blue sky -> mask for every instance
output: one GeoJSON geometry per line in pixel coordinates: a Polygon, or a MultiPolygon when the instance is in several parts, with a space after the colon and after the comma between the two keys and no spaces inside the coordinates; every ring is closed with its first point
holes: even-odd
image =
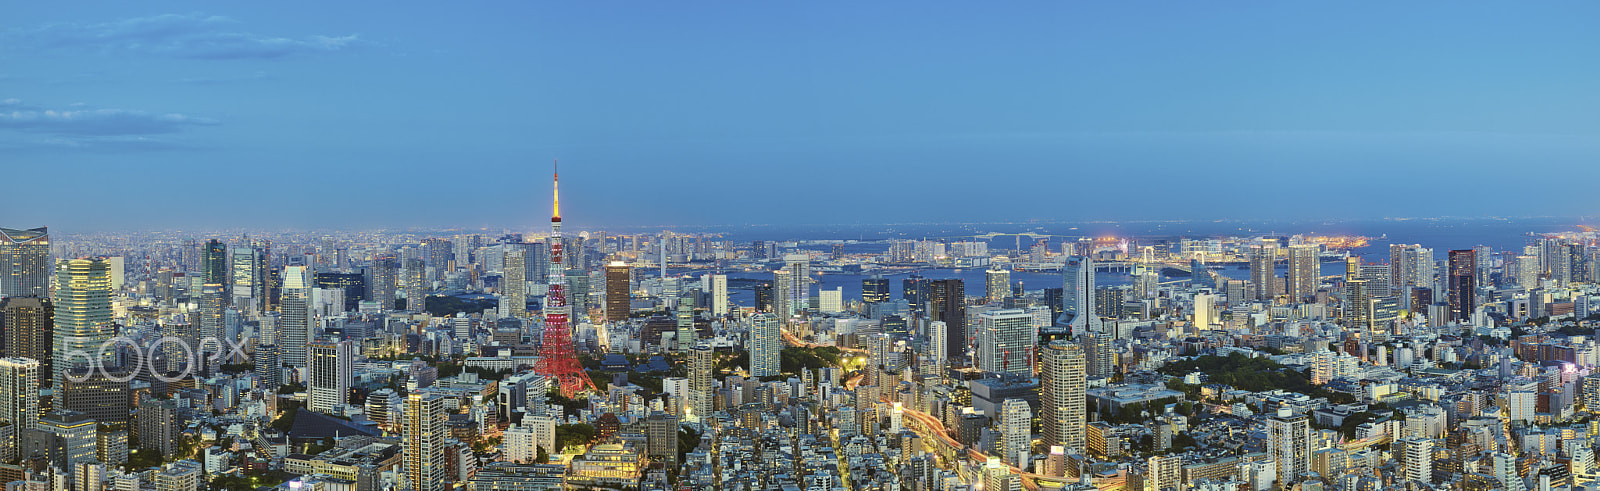
{"type": "Polygon", "coordinates": [[[0,166],[6,175],[38,186],[7,186],[0,224],[78,229],[219,226],[316,227],[421,226],[539,226],[548,212],[549,164],[562,158],[567,221],[578,229],[641,224],[791,224],[966,221],[1264,218],[1593,214],[1600,200],[1591,190],[1600,169],[1600,4],[1590,2],[1479,3],[1459,2],[916,2],[504,2],[470,6],[412,2],[36,2],[9,6],[0,29],[0,166]]]}

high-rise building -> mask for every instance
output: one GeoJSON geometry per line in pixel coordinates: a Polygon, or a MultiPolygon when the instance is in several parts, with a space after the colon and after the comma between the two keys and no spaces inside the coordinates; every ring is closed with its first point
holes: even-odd
{"type": "Polygon", "coordinates": [[[703,418],[708,417],[713,409],[713,396],[711,383],[714,369],[714,351],[709,345],[701,344],[692,348],[689,353],[687,378],[688,388],[688,405],[685,419],[692,422],[699,421],[703,418]]]}
{"type": "Polygon", "coordinates": [[[1432,446],[1433,440],[1419,437],[1404,438],[1396,442],[1396,453],[1399,458],[1405,480],[1426,483],[1431,483],[1433,457],[1432,446]]]}
{"type": "Polygon", "coordinates": [[[799,314],[809,307],[810,295],[809,257],[803,254],[791,254],[784,256],[785,264],[784,268],[774,273],[774,290],[775,312],[782,322],[786,322],[795,315],[799,314]]]}
{"type": "Polygon", "coordinates": [[[74,464],[97,462],[97,447],[98,439],[96,422],[85,414],[68,410],[57,410],[41,415],[37,422],[39,434],[49,439],[48,448],[61,452],[50,452],[53,464],[63,468],[71,468],[74,464]]]}
{"type": "Polygon", "coordinates": [[[1472,315],[1476,309],[1476,295],[1477,263],[1474,250],[1450,250],[1448,258],[1448,302],[1451,321],[1460,322],[1470,322],[1472,315]]]}
{"type": "Polygon", "coordinates": [[[1006,299],[1011,296],[1011,290],[1010,271],[1002,269],[990,269],[985,272],[986,294],[986,302],[992,304],[1002,303],[1006,299]]]}
{"type": "Polygon", "coordinates": [[[443,491],[445,487],[446,455],[446,416],[443,396],[425,392],[408,394],[403,411],[402,438],[404,443],[403,454],[403,466],[407,483],[412,491],[443,491]]]}
{"type": "MultiPolygon", "coordinates": [[[[200,340],[210,338],[222,340],[224,317],[226,308],[226,288],[219,284],[207,284],[202,286],[199,304],[198,321],[198,337],[194,339],[186,339],[190,344],[198,349],[200,340]]],[[[215,349],[215,345],[208,345],[207,349],[215,349]]]]}
{"type": "Polygon", "coordinates": [[[778,375],[780,371],[780,351],[782,347],[782,341],[780,337],[781,322],[775,315],[764,313],[759,313],[749,317],[749,345],[747,349],[750,359],[749,369],[752,377],[758,378],[767,376],[778,375]]]}
{"type": "Polygon", "coordinates": [[[1109,333],[1090,332],[1078,337],[1085,360],[1085,372],[1088,379],[1110,379],[1115,373],[1115,358],[1116,354],[1113,349],[1112,337],[1109,333]]]}
{"type": "Polygon", "coordinates": [[[432,280],[427,277],[425,260],[419,259],[407,259],[402,262],[404,266],[401,277],[404,283],[403,287],[406,298],[406,312],[426,312],[426,296],[431,290],[432,280]]]}
{"type": "Polygon", "coordinates": [[[606,286],[605,317],[607,321],[618,322],[627,320],[631,312],[631,288],[632,268],[624,262],[614,261],[606,266],[606,286]]]}
{"type": "Polygon", "coordinates": [[[231,280],[229,284],[232,294],[231,304],[246,310],[253,308],[262,311],[270,310],[267,301],[268,254],[265,242],[259,241],[250,241],[250,243],[238,245],[233,249],[231,265],[231,280]]]}
{"type": "Polygon", "coordinates": [[[1364,279],[1353,279],[1345,282],[1344,316],[1346,329],[1355,332],[1366,333],[1372,331],[1376,326],[1374,319],[1374,303],[1369,287],[1369,281],[1364,279]]]}
{"type": "Polygon", "coordinates": [[[53,303],[47,298],[27,297],[0,298],[0,334],[4,335],[0,343],[0,357],[17,357],[35,360],[41,365],[37,373],[40,378],[37,382],[40,386],[48,386],[52,380],[54,313],[53,303]]]}
{"type": "Polygon", "coordinates": [[[262,344],[257,346],[253,359],[254,365],[254,372],[261,381],[263,387],[273,389],[282,384],[281,371],[280,347],[274,344],[262,344]]]}
{"type": "Polygon", "coordinates": [[[718,274],[711,277],[711,292],[712,314],[719,317],[729,314],[727,276],[722,274],[718,274]]]}
{"type": "Polygon", "coordinates": [[[953,363],[960,363],[963,367],[967,363],[970,340],[968,336],[964,282],[958,278],[928,281],[926,291],[926,307],[930,321],[937,321],[945,323],[946,360],[953,363]]]}
{"type": "Polygon", "coordinates": [[[548,284],[551,264],[550,251],[548,244],[542,241],[526,243],[525,265],[526,269],[526,281],[543,284],[548,284]]]}
{"type": "Polygon", "coordinates": [[[1278,482],[1287,487],[1291,484],[1298,482],[1299,478],[1310,471],[1313,442],[1308,418],[1302,414],[1295,414],[1288,406],[1281,406],[1276,415],[1268,419],[1268,453],[1276,462],[1278,474],[1278,482]]]}
{"type": "Polygon", "coordinates": [[[395,309],[395,293],[398,287],[397,280],[397,262],[394,256],[390,254],[382,254],[373,258],[372,265],[366,270],[368,290],[371,301],[376,302],[381,310],[387,312],[395,309]]]}
{"type": "Polygon", "coordinates": [[[282,348],[280,355],[281,361],[285,364],[296,367],[305,367],[307,363],[306,347],[311,338],[315,320],[311,306],[311,293],[312,287],[305,266],[285,266],[284,271],[281,304],[281,315],[279,323],[278,345],[282,348]]]}
{"type": "Polygon", "coordinates": [[[1250,271],[1250,280],[1256,290],[1256,300],[1265,301],[1270,301],[1276,296],[1275,285],[1275,268],[1277,249],[1274,245],[1258,244],[1251,247],[1249,251],[1250,271]]]}
{"type": "Polygon", "coordinates": [[[311,343],[307,348],[310,370],[308,384],[311,410],[324,413],[334,413],[339,407],[349,403],[349,395],[353,379],[354,345],[349,341],[311,343]]]}
{"type": "Polygon", "coordinates": [[[47,226],[24,230],[20,229],[0,228],[0,297],[33,297],[44,298],[48,296],[50,265],[50,242],[47,226]]]}
{"type": "Polygon", "coordinates": [[[1006,399],[1002,402],[997,420],[1001,436],[1002,458],[1008,464],[1022,468],[1028,467],[1030,463],[1031,437],[1031,426],[1032,416],[1029,404],[1024,399],[1006,399]]]}
{"type": "Polygon", "coordinates": [[[1310,298],[1315,296],[1320,280],[1320,246],[1312,244],[1294,245],[1289,248],[1287,277],[1288,293],[1292,303],[1305,303],[1310,298]]]}
{"type": "Polygon", "coordinates": [[[0,358],[0,421],[11,424],[15,429],[15,434],[20,439],[24,430],[35,428],[39,415],[39,397],[40,361],[24,358],[0,358]]]}
{"type": "Polygon", "coordinates": [[[1087,256],[1069,256],[1063,266],[1062,313],[1056,324],[1069,326],[1073,335],[1080,335],[1085,332],[1102,331],[1101,322],[1095,306],[1095,269],[1092,258],[1087,256]]]}
{"type": "Polygon", "coordinates": [[[138,449],[154,449],[165,455],[175,455],[181,434],[179,414],[180,409],[173,400],[146,399],[138,403],[138,411],[135,418],[138,441],[138,449]]]}
{"type": "Polygon", "coordinates": [[[206,241],[201,257],[201,284],[230,284],[228,276],[228,253],[226,244],[216,239],[206,241]]]}
{"type": "Polygon", "coordinates": [[[92,362],[103,362],[109,353],[100,353],[100,347],[115,336],[115,328],[112,322],[111,293],[108,262],[100,259],[71,259],[58,263],[52,354],[54,359],[52,365],[54,386],[60,387],[66,368],[91,366],[92,362]]]}
{"type": "Polygon", "coordinates": [[[890,291],[888,279],[877,277],[873,278],[867,278],[862,280],[862,299],[864,303],[877,303],[889,300],[890,291]]]}
{"type": "Polygon", "coordinates": [[[678,448],[678,420],[676,416],[662,412],[652,412],[646,417],[645,424],[647,455],[658,461],[667,463],[669,469],[676,466],[678,448]]]}
{"type": "Polygon", "coordinates": [[[527,310],[527,288],[525,259],[526,250],[519,245],[506,249],[503,254],[503,263],[500,289],[501,293],[499,307],[501,317],[512,317],[521,318],[526,316],[527,310]]]}
{"type": "Polygon", "coordinates": [[[1013,374],[1026,377],[1033,375],[1031,362],[1037,336],[1032,324],[1032,316],[1022,309],[1001,309],[987,311],[978,315],[977,336],[977,368],[986,372],[1013,374]]]}
{"type": "Polygon", "coordinates": [[[1086,359],[1082,347],[1062,339],[1050,343],[1041,350],[1040,361],[1040,398],[1042,429],[1042,442],[1045,448],[1059,445],[1071,452],[1084,453],[1086,433],[1086,359]]]}

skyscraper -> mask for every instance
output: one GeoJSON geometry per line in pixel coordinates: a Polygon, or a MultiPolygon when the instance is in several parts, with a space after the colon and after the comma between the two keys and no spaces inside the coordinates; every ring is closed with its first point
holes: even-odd
{"type": "Polygon", "coordinates": [[[967,327],[964,282],[959,279],[943,279],[928,282],[927,288],[926,307],[931,321],[945,322],[946,360],[964,366],[968,363],[968,350],[970,342],[967,327]]]}
{"type": "Polygon", "coordinates": [[[1355,332],[1366,333],[1375,329],[1373,299],[1370,292],[1368,279],[1352,279],[1345,282],[1345,297],[1344,316],[1346,329],[1355,332]]]}
{"type": "Polygon", "coordinates": [[[296,367],[307,367],[307,343],[312,339],[311,334],[314,324],[314,318],[310,303],[312,287],[305,266],[285,266],[281,305],[281,316],[279,322],[278,344],[281,348],[280,356],[282,363],[296,367]]]}
{"type": "Polygon", "coordinates": [[[48,296],[50,265],[50,243],[47,226],[25,230],[0,228],[0,297],[33,297],[44,298],[48,296]]]}
{"type": "Polygon", "coordinates": [[[803,254],[790,254],[784,256],[785,266],[780,272],[775,272],[774,280],[776,313],[782,322],[786,322],[793,316],[801,313],[809,307],[809,290],[810,286],[809,257],[803,254]]]}
{"type": "Polygon", "coordinates": [[[722,274],[718,274],[711,277],[712,287],[711,291],[712,313],[715,316],[723,316],[729,314],[727,276],[722,274]]]}
{"type": "Polygon", "coordinates": [[[688,386],[688,421],[697,421],[710,415],[713,407],[712,403],[713,395],[711,391],[712,372],[714,368],[714,352],[710,346],[705,344],[700,344],[692,348],[689,353],[687,378],[688,386]]]}
{"type": "Polygon", "coordinates": [[[403,456],[405,476],[412,491],[441,491],[445,490],[446,452],[446,417],[443,395],[422,392],[408,394],[403,411],[402,437],[404,442],[403,456]]]}
{"type": "Polygon", "coordinates": [[[397,262],[393,254],[382,254],[374,257],[371,267],[366,270],[368,289],[368,293],[372,301],[377,303],[380,309],[386,312],[395,309],[395,292],[398,288],[396,276],[397,262]]]}
{"type": "Polygon", "coordinates": [[[228,263],[227,246],[219,240],[211,239],[206,242],[201,257],[201,284],[230,284],[227,273],[228,263]]]}
{"type": "Polygon", "coordinates": [[[52,353],[54,322],[54,305],[48,298],[24,297],[0,298],[0,332],[4,337],[0,357],[18,357],[36,360],[40,365],[37,375],[41,378],[35,382],[40,386],[47,386],[51,383],[53,358],[52,353]]]}
{"type": "Polygon", "coordinates": [[[231,304],[245,310],[253,308],[263,311],[269,310],[267,303],[266,279],[268,271],[267,247],[265,241],[250,241],[250,243],[237,246],[233,249],[230,287],[232,292],[231,304]]]}
{"type": "Polygon", "coordinates": [[[1476,308],[1476,293],[1477,263],[1474,250],[1450,250],[1448,257],[1448,302],[1451,320],[1457,322],[1469,322],[1476,308]]]}
{"type": "Polygon", "coordinates": [[[1042,442],[1045,448],[1059,445],[1071,452],[1086,453],[1086,362],[1082,347],[1062,339],[1050,343],[1041,350],[1040,361],[1040,398],[1042,429],[1042,442]]]}
{"type": "Polygon", "coordinates": [[[1073,335],[1080,335],[1085,332],[1102,330],[1095,304],[1095,269],[1092,258],[1087,256],[1069,256],[1063,266],[1063,301],[1061,318],[1057,318],[1057,323],[1069,326],[1073,335]]]}
{"type": "Polygon", "coordinates": [[[220,284],[207,284],[202,286],[200,298],[197,324],[198,324],[198,338],[186,340],[198,348],[200,339],[210,338],[222,339],[224,312],[226,308],[225,287],[220,284]]]}
{"type": "Polygon", "coordinates": [[[500,288],[499,315],[503,317],[525,317],[527,310],[527,294],[525,258],[526,250],[517,243],[505,249],[503,255],[503,264],[500,288]]]}
{"type": "Polygon", "coordinates": [[[632,274],[630,266],[620,261],[614,261],[606,266],[606,284],[605,317],[607,321],[617,322],[627,320],[631,312],[631,280],[632,274]]]}
{"type": "Polygon", "coordinates": [[[747,349],[750,359],[750,375],[756,378],[780,374],[780,351],[782,347],[782,341],[780,337],[781,323],[777,317],[771,314],[759,313],[750,317],[749,322],[749,345],[747,349]]]}
{"type": "Polygon", "coordinates": [[[52,378],[58,388],[66,368],[91,366],[93,362],[104,360],[99,348],[115,336],[112,313],[109,263],[100,259],[73,259],[58,262],[54,323],[52,378]]]}
{"type": "Polygon", "coordinates": [[[1287,283],[1289,297],[1293,303],[1305,303],[1307,299],[1315,296],[1320,279],[1320,249],[1318,245],[1309,244],[1291,246],[1289,250],[1287,283]]]}
{"type": "Polygon", "coordinates": [[[307,386],[310,393],[310,409],[321,413],[333,413],[338,407],[349,403],[349,394],[353,378],[353,364],[355,353],[352,343],[348,341],[310,343],[307,348],[307,354],[309,358],[310,375],[307,386]]]}
{"type": "Polygon", "coordinates": [[[425,262],[421,259],[405,259],[401,278],[404,283],[404,290],[407,302],[406,307],[407,312],[426,312],[426,296],[431,290],[431,279],[427,278],[425,262]]]}
{"type": "Polygon", "coordinates": [[[1312,448],[1313,443],[1310,436],[1310,427],[1308,418],[1302,414],[1294,414],[1288,406],[1281,406],[1274,417],[1268,418],[1268,454],[1276,461],[1279,484],[1286,488],[1297,482],[1300,477],[1310,471],[1312,448]]]}
{"type": "Polygon", "coordinates": [[[1026,377],[1031,376],[1033,372],[1031,363],[1035,340],[1037,336],[1032,325],[1032,316],[1022,309],[1002,309],[983,312],[978,316],[977,337],[977,367],[986,372],[1013,374],[1026,377]]]}
{"type": "Polygon", "coordinates": [[[1010,271],[1002,269],[990,269],[985,272],[986,294],[986,302],[992,304],[1000,303],[1011,296],[1011,292],[1010,271]]]}
{"type": "Polygon", "coordinates": [[[1249,253],[1250,269],[1250,279],[1256,290],[1256,299],[1262,301],[1270,301],[1276,296],[1275,275],[1276,247],[1271,245],[1260,244],[1251,246],[1249,253]]]}

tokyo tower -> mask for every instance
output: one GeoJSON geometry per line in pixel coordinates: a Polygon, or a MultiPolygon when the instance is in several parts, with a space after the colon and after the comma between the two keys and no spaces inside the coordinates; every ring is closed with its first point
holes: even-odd
{"type": "Polygon", "coordinates": [[[558,169],[554,174],[553,214],[551,220],[550,250],[552,271],[549,277],[549,286],[543,308],[545,326],[539,359],[535,367],[535,374],[557,378],[562,396],[570,398],[586,389],[597,389],[576,357],[569,322],[570,308],[565,299],[564,245],[562,239],[559,203],[559,178],[558,169]]]}

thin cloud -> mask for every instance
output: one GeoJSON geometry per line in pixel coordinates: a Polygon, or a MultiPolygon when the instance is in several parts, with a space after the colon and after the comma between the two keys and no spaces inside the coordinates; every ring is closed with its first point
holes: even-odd
{"type": "Polygon", "coordinates": [[[173,147],[176,143],[158,136],[175,134],[191,127],[220,125],[217,120],[179,113],[156,113],[134,110],[106,108],[90,108],[75,103],[68,109],[50,109],[28,104],[16,98],[0,99],[0,146],[18,147],[164,149],[173,147]]]}
{"type": "Polygon", "coordinates": [[[176,79],[172,83],[198,85],[216,85],[268,80],[274,79],[271,75],[265,72],[257,72],[251,75],[235,76],[207,77],[192,77],[176,79]]]}
{"type": "Polygon", "coordinates": [[[316,35],[297,37],[263,35],[234,29],[239,22],[227,17],[193,13],[189,14],[166,14],[100,23],[52,23],[11,36],[45,49],[79,49],[96,51],[109,54],[134,53],[193,59],[221,60],[232,59],[277,59],[303,54],[338,51],[367,44],[356,35],[316,35]]]}

